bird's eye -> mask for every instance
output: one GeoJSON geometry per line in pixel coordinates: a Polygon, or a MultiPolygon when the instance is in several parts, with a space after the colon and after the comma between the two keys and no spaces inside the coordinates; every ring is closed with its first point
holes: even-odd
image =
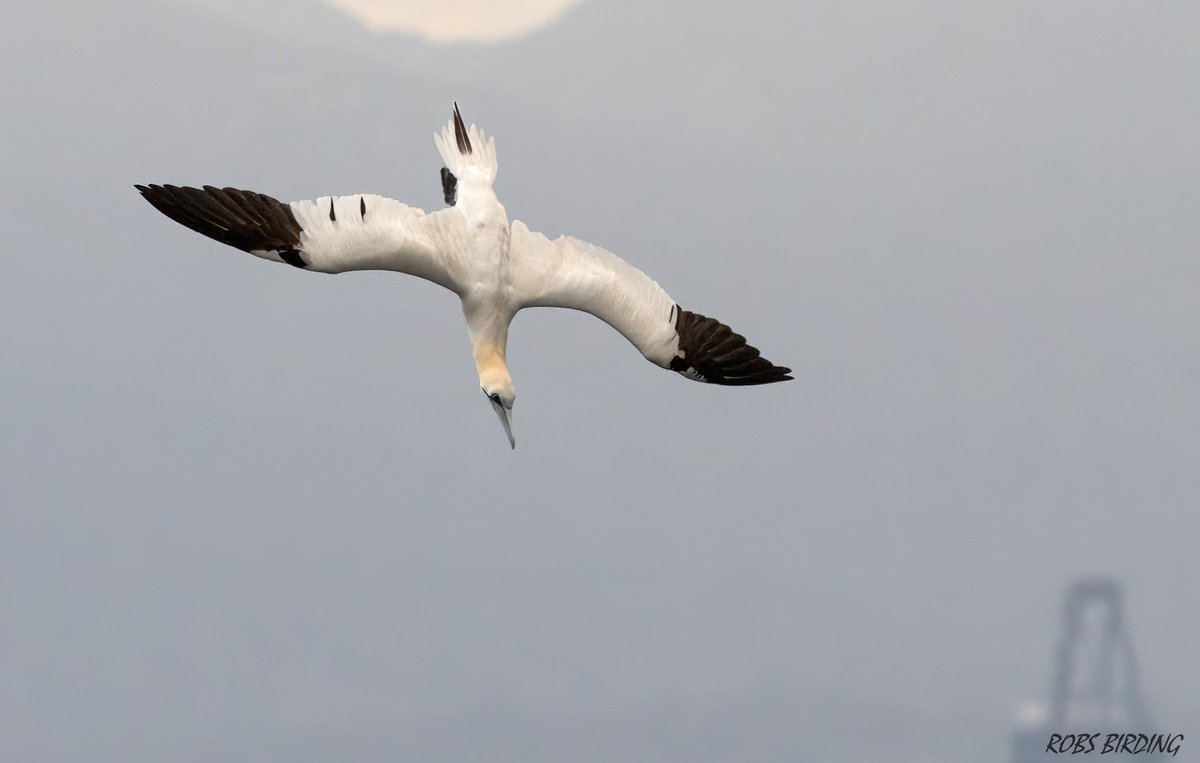
{"type": "Polygon", "coordinates": [[[491,400],[498,405],[502,404],[501,398],[498,393],[490,395],[491,400]]]}

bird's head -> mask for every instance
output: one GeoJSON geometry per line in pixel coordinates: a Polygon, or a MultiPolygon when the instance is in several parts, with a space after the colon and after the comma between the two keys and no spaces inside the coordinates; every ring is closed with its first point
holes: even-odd
{"type": "Polygon", "coordinates": [[[512,410],[515,399],[515,394],[511,378],[506,369],[493,367],[480,372],[480,385],[491,406],[498,416],[508,439],[511,447],[515,449],[515,439],[512,433],[512,410]]]}

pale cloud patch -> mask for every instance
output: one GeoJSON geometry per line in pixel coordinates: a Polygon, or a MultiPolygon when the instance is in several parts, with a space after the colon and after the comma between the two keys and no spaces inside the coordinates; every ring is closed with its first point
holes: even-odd
{"type": "Polygon", "coordinates": [[[344,11],[375,31],[411,33],[435,42],[495,41],[515,38],[538,30],[552,23],[580,0],[507,0],[500,2],[481,0],[325,0],[330,4],[344,11]]]}

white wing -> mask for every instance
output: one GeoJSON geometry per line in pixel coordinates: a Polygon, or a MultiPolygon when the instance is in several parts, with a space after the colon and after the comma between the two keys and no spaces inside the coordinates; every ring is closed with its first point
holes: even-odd
{"type": "Polygon", "coordinates": [[[580,310],[597,316],[626,337],[649,361],[694,380],[727,385],[751,385],[790,380],[790,369],[772,365],[741,337],[719,321],[682,309],[657,283],[636,268],[603,248],[564,235],[552,241],[545,236],[529,230],[521,221],[512,222],[510,259],[517,302],[520,307],[548,306],[580,310]]]}
{"type": "Polygon", "coordinates": [[[448,209],[430,214],[385,197],[374,195],[327,197],[287,204],[262,194],[230,188],[205,187],[201,189],[166,185],[136,186],[149,202],[170,218],[209,237],[264,258],[319,272],[336,273],[354,270],[392,270],[422,277],[458,292],[456,246],[460,248],[468,233],[461,214],[448,209]]]}

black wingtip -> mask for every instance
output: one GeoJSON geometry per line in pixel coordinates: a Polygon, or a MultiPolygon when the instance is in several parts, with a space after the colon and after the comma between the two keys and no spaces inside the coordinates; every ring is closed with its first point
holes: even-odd
{"type": "Polygon", "coordinates": [[[450,206],[456,205],[456,196],[457,178],[448,168],[444,167],[440,170],[445,203],[450,206]]]}
{"type": "Polygon", "coordinates": [[[453,115],[457,145],[461,153],[466,154],[472,154],[472,147],[462,118],[456,101],[454,101],[454,111],[453,115]]]}
{"type": "Polygon", "coordinates": [[[744,337],[735,333],[726,325],[712,318],[685,310],[676,305],[674,312],[680,354],[670,361],[669,368],[697,381],[730,386],[752,386],[793,380],[790,368],[775,365],[762,356],[757,348],[747,343],[744,337]]]}
{"type": "Polygon", "coordinates": [[[246,251],[287,251],[299,249],[302,230],[289,205],[263,194],[229,188],[204,187],[200,189],[184,186],[151,184],[134,186],[152,206],[172,220],[213,239],[246,251]]]}

